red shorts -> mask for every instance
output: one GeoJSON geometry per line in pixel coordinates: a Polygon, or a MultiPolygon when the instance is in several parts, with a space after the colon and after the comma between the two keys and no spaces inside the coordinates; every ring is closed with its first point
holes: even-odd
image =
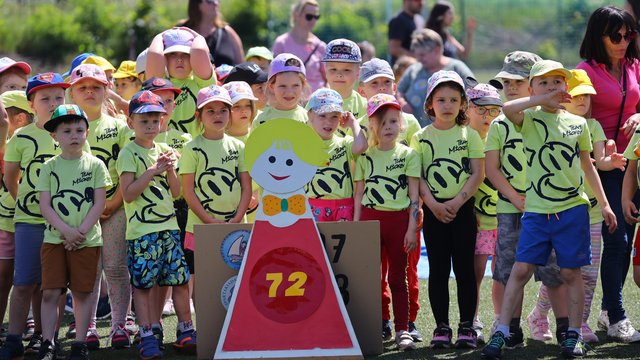
{"type": "Polygon", "coordinates": [[[354,213],[354,199],[352,198],[339,199],[333,200],[308,198],[311,206],[313,215],[317,223],[318,222],[343,221],[353,221],[354,213]]]}
{"type": "Polygon", "coordinates": [[[632,261],[634,266],[639,265],[640,265],[640,222],[635,225],[633,240],[632,261]]]}

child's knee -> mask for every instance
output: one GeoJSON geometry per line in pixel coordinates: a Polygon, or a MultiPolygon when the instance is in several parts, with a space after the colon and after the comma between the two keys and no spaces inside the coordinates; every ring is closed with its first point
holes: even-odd
{"type": "Polygon", "coordinates": [[[577,281],[581,281],[582,279],[581,269],[579,268],[570,269],[566,268],[562,268],[561,270],[560,268],[560,274],[562,278],[565,283],[569,284],[573,283],[577,281]]]}
{"type": "Polygon", "coordinates": [[[59,299],[63,292],[63,289],[44,289],[42,292],[42,301],[46,303],[57,303],[59,299]]]}
{"type": "Polygon", "coordinates": [[[515,281],[522,282],[527,282],[533,273],[533,265],[525,263],[520,262],[516,262],[513,267],[509,278],[514,278],[515,281]]]}

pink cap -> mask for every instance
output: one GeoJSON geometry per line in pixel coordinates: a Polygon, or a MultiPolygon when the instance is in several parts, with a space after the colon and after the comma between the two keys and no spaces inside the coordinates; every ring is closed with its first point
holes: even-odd
{"type": "Polygon", "coordinates": [[[108,85],[108,81],[105,73],[99,66],[92,64],[81,64],[72,71],[71,74],[70,85],[74,85],[80,81],[87,79],[93,79],[101,83],[106,86],[108,85]]]}
{"type": "Polygon", "coordinates": [[[274,58],[270,65],[270,69],[268,78],[271,79],[275,75],[284,72],[297,72],[302,74],[306,76],[306,71],[304,63],[296,56],[292,54],[288,53],[281,53],[274,58]]]}
{"type": "Polygon", "coordinates": [[[30,66],[25,62],[17,62],[14,60],[8,57],[3,57],[1,58],[0,59],[0,73],[1,73],[7,70],[12,67],[17,67],[21,69],[25,74],[26,75],[30,74],[32,70],[30,66]]]}
{"type": "Polygon", "coordinates": [[[387,94],[376,94],[369,99],[367,105],[367,114],[370,118],[374,114],[381,108],[385,106],[390,106],[399,110],[401,109],[401,106],[395,97],[395,96],[387,94]]]}
{"type": "Polygon", "coordinates": [[[197,109],[200,109],[210,102],[219,101],[229,105],[230,106],[234,106],[228,91],[224,88],[220,86],[216,85],[212,85],[201,89],[198,94],[197,99],[197,109]]]}

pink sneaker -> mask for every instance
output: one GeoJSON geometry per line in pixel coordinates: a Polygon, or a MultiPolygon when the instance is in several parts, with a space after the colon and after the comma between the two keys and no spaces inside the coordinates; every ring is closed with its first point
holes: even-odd
{"type": "Polygon", "coordinates": [[[581,327],[581,331],[583,339],[584,342],[589,343],[598,343],[599,339],[592,330],[587,323],[582,323],[581,327]]]}
{"type": "Polygon", "coordinates": [[[531,338],[538,341],[550,341],[553,337],[550,330],[549,324],[548,317],[541,314],[534,308],[528,316],[527,321],[529,326],[531,338]]]}

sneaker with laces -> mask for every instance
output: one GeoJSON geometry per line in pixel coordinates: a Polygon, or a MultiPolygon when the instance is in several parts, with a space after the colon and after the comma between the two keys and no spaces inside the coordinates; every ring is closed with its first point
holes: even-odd
{"type": "Polygon", "coordinates": [[[46,340],[42,342],[39,352],[38,357],[39,360],[57,360],[56,347],[50,340],[46,340]]]}
{"type": "Polygon", "coordinates": [[[29,316],[26,322],[25,329],[22,335],[22,340],[25,341],[30,341],[35,331],[35,322],[33,318],[34,317],[29,316]]]}
{"type": "Polygon", "coordinates": [[[384,341],[390,340],[392,337],[392,329],[390,320],[382,320],[382,337],[384,341]]]}
{"type": "Polygon", "coordinates": [[[139,330],[139,328],[136,323],[134,314],[128,314],[126,317],[125,325],[125,329],[129,334],[131,336],[135,335],[139,330]]]}
{"type": "Polygon", "coordinates": [[[455,343],[455,347],[459,349],[473,349],[477,348],[477,334],[476,330],[474,330],[471,322],[467,322],[459,324],[457,339],[455,343]]]}
{"type": "Polygon", "coordinates": [[[548,317],[541,314],[534,308],[531,312],[527,317],[527,322],[529,326],[531,338],[538,341],[550,341],[553,337],[549,325],[548,317]]]}
{"type": "Polygon", "coordinates": [[[563,357],[568,358],[584,357],[587,353],[587,349],[585,344],[581,338],[580,334],[574,331],[567,331],[564,336],[564,339],[561,344],[562,353],[563,357]]]}
{"type": "Polygon", "coordinates": [[[75,321],[71,321],[69,324],[68,329],[65,335],[66,338],[69,339],[75,339],[76,336],[75,321]]]}
{"type": "Polygon", "coordinates": [[[582,337],[585,343],[589,343],[590,344],[599,342],[599,338],[597,336],[592,330],[586,322],[581,325],[581,329],[582,337]]]}
{"type": "Polygon", "coordinates": [[[176,333],[176,341],[173,345],[176,350],[186,353],[191,354],[196,354],[197,342],[196,331],[192,330],[181,332],[178,330],[176,333]]]}
{"type": "Polygon", "coordinates": [[[472,328],[476,333],[476,338],[478,343],[485,343],[484,335],[482,331],[484,327],[484,324],[477,319],[476,318],[473,322],[472,328]]]}
{"type": "Polygon", "coordinates": [[[68,360],[89,360],[89,350],[86,343],[82,342],[76,342],[75,341],[71,344],[71,348],[70,353],[68,360]]]}
{"type": "Polygon", "coordinates": [[[609,322],[608,311],[606,310],[601,310],[599,315],[598,318],[597,324],[597,328],[602,331],[608,331],[609,326],[609,322]]]}
{"type": "Polygon", "coordinates": [[[505,348],[507,349],[511,349],[520,348],[524,347],[524,337],[523,332],[521,327],[517,327],[519,328],[510,328],[510,335],[506,340],[505,348]]]}
{"type": "Polygon", "coordinates": [[[500,331],[496,331],[491,338],[487,344],[483,349],[481,353],[482,358],[487,359],[498,359],[498,360],[502,358],[502,349],[505,347],[506,343],[505,335],[500,331]]]}
{"type": "Polygon", "coordinates": [[[170,298],[165,302],[162,313],[163,316],[168,316],[173,315],[175,314],[175,310],[173,302],[174,301],[170,298]]]}
{"type": "Polygon", "coordinates": [[[119,324],[114,328],[112,329],[109,338],[110,343],[112,348],[117,349],[129,348],[131,344],[128,332],[125,329],[123,324],[119,324]]]}
{"type": "Polygon", "coordinates": [[[6,341],[0,349],[0,359],[5,360],[18,359],[22,359],[24,352],[24,348],[22,342],[21,335],[7,335],[6,341]]]}
{"type": "Polygon", "coordinates": [[[408,331],[409,333],[412,337],[414,342],[422,342],[423,340],[423,338],[421,334],[418,330],[414,322],[410,321],[409,323],[408,321],[408,331]]]}
{"type": "Polygon", "coordinates": [[[43,340],[42,333],[35,330],[29,342],[25,348],[25,353],[28,354],[38,354],[40,350],[41,346],[43,340]]]}
{"type": "Polygon", "coordinates": [[[396,332],[395,342],[399,350],[404,351],[414,350],[416,349],[416,345],[412,337],[409,332],[403,330],[396,332]]]}
{"type": "Polygon", "coordinates": [[[499,318],[500,317],[496,316],[493,321],[489,335],[489,338],[492,337],[495,332],[496,332],[498,324],[499,324],[499,318]]]}
{"type": "Polygon", "coordinates": [[[615,341],[626,343],[632,343],[640,341],[640,334],[632,325],[629,319],[626,318],[614,324],[610,324],[607,334],[608,337],[615,341]]]}
{"type": "Polygon", "coordinates": [[[100,338],[96,328],[89,328],[87,332],[87,334],[85,342],[86,345],[89,350],[96,350],[100,348],[100,338]]]}
{"type": "Polygon", "coordinates": [[[159,358],[163,356],[163,354],[158,347],[158,342],[154,336],[147,336],[143,338],[142,337],[140,342],[137,346],[140,358],[143,360],[147,360],[159,358]]]}
{"type": "Polygon", "coordinates": [[[449,349],[452,345],[452,329],[448,325],[442,324],[434,330],[432,339],[430,345],[431,348],[436,349],[449,349]]]}

